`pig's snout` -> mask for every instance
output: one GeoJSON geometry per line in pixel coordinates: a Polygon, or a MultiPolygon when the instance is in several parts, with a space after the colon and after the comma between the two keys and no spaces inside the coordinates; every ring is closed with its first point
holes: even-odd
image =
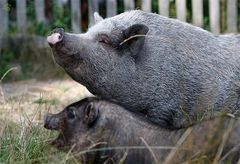
{"type": "Polygon", "coordinates": [[[59,42],[62,41],[64,34],[64,29],[62,28],[58,28],[54,30],[53,29],[53,33],[52,31],[51,33],[47,38],[47,42],[48,42],[50,46],[54,45],[59,42]]]}
{"type": "Polygon", "coordinates": [[[60,121],[59,117],[55,116],[57,115],[51,114],[46,114],[44,117],[44,128],[52,130],[59,130],[60,125],[60,121]]]}

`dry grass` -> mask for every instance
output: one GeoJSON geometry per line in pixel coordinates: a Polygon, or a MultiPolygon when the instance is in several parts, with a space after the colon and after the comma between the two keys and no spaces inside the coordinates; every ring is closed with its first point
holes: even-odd
{"type": "Polygon", "coordinates": [[[33,122],[41,122],[44,114],[48,112],[53,112],[53,113],[61,111],[66,105],[90,95],[86,88],[79,84],[73,81],[67,80],[51,81],[47,81],[41,82],[34,80],[23,81],[11,83],[4,84],[0,84],[0,90],[1,88],[0,97],[0,114],[1,112],[0,118],[10,120],[14,122],[20,122],[23,115],[25,120],[27,118],[33,122]],[[11,114],[11,117],[8,115],[11,114]]]}
{"type": "Polygon", "coordinates": [[[47,143],[50,138],[56,137],[56,133],[44,129],[42,122],[44,115],[49,112],[55,113],[60,111],[68,104],[90,95],[86,88],[75,82],[69,80],[59,81],[48,81],[42,82],[31,80],[4,84],[0,83],[0,156],[0,163],[40,163],[77,163],[74,157],[69,159],[69,154],[59,151],[53,148],[47,143]]]}

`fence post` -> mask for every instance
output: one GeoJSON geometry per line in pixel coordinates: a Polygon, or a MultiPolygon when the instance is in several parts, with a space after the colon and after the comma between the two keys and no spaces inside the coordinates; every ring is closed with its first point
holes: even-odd
{"type": "Polygon", "coordinates": [[[1,22],[0,29],[0,37],[2,37],[2,36],[7,34],[8,30],[8,7],[7,0],[1,0],[0,3],[0,18],[1,22]]]}
{"type": "Polygon", "coordinates": [[[64,4],[63,0],[56,0],[56,4],[58,8],[62,8],[63,6],[63,2],[64,4]]]}
{"type": "Polygon", "coordinates": [[[209,8],[210,12],[209,10],[210,16],[210,28],[213,33],[218,34],[220,33],[220,7],[219,0],[209,0],[209,8]]]}
{"type": "Polygon", "coordinates": [[[82,32],[81,31],[81,14],[80,10],[81,10],[80,4],[80,0],[71,0],[71,24],[73,32],[78,33],[82,32]]]}
{"type": "Polygon", "coordinates": [[[200,27],[203,27],[203,1],[201,0],[192,0],[192,10],[193,16],[192,14],[193,20],[193,24],[200,27]]]}
{"type": "Polygon", "coordinates": [[[227,3],[227,31],[229,32],[233,32],[231,33],[237,32],[237,0],[228,0],[227,3]]]}
{"type": "Polygon", "coordinates": [[[169,15],[169,0],[158,0],[159,7],[159,11],[160,15],[162,15],[168,17],[169,15]]]}
{"type": "Polygon", "coordinates": [[[107,6],[106,4],[107,13],[107,17],[111,17],[115,15],[116,15],[117,11],[117,4],[116,0],[107,0],[107,6]]]}
{"type": "Polygon", "coordinates": [[[18,30],[21,34],[25,34],[26,32],[27,25],[26,12],[26,0],[16,0],[17,12],[17,24],[18,30]]]}
{"type": "Polygon", "coordinates": [[[98,0],[88,0],[88,9],[89,23],[89,27],[93,25],[94,25],[95,21],[94,18],[94,14],[93,16],[94,12],[98,12],[99,10],[98,4],[98,0]]]}
{"type": "Polygon", "coordinates": [[[151,0],[142,0],[142,10],[147,12],[151,12],[151,0]]]}
{"type": "Polygon", "coordinates": [[[182,21],[186,21],[186,0],[176,0],[176,7],[177,19],[181,20],[182,21]]]}
{"type": "Polygon", "coordinates": [[[124,0],[124,7],[125,11],[132,10],[135,8],[134,4],[134,0],[124,0]]]}
{"type": "Polygon", "coordinates": [[[38,23],[43,22],[45,22],[45,17],[44,4],[44,0],[35,0],[35,7],[36,19],[38,23]]]}

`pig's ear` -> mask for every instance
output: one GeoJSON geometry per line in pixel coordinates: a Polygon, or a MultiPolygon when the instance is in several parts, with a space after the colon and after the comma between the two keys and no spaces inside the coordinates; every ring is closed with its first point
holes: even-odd
{"type": "Polygon", "coordinates": [[[98,12],[94,12],[94,16],[95,24],[103,20],[103,19],[99,14],[98,12]]]}
{"type": "Polygon", "coordinates": [[[129,49],[133,57],[135,57],[142,48],[144,44],[145,37],[149,29],[146,25],[140,24],[135,24],[124,30],[124,32],[125,40],[120,43],[120,45],[124,45],[125,43],[129,49]]]}
{"type": "Polygon", "coordinates": [[[93,104],[93,103],[90,102],[86,107],[84,111],[84,122],[89,126],[91,126],[98,117],[99,113],[98,107],[97,109],[93,104]]]}

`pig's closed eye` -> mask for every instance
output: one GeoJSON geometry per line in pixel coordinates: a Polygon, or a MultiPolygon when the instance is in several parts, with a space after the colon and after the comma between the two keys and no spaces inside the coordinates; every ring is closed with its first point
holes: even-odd
{"type": "Polygon", "coordinates": [[[110,41],[107,35],[99,35],[97,40],[98,40],[99,43],[101,43],[105,44],[110,45],[110,41]]]}

